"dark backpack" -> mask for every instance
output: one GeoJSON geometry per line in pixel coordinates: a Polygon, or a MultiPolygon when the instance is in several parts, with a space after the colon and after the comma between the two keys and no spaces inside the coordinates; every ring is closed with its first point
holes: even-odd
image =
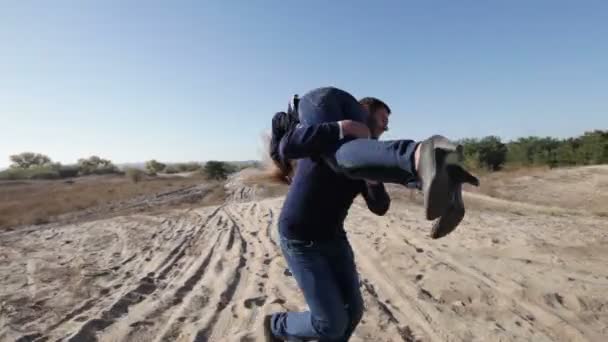
{"type": "Polygon", "coordinates": [[[282,138],[285,134],[297,126],[299,122],[298,113],[298,109],[299,99],[297,93],[289,103],[287,112],[278,112],[273,115],[271,126],[271,137],[269,154],[273,161],[287,174],[291,173],[292,167],[288,160],[283,160],[279,154],[279,145],[282,138]]]}

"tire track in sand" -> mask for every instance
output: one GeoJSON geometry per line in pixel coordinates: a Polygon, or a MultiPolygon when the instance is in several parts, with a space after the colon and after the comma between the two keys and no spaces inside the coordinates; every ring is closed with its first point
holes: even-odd
{"type": "MultiPolygon", "coordinates": [[[[438,251],[429,244],[417,245],[409,241],[405,232],[397,231],[395,238],[401,238],[407,246],[417,253],[426,252],[424,256],[430,259],[432,265],[443,265],[456,274],[464,275],[475,282],[482,292],[497,296],[506,302],[511,302],[514,307],[509,309],[514,316],[529,324],[529,328],[538,333],[543,340],[553,340],[558,337],[552,327],[559,326],[571,337],[580,340],[586,339],[582,332],[572,325],[562,326],[566,321],[558,315],[550,312],[533,303],[522,301],[514,301],[509,291],[515,293],[518,288],[507,286],[510,282],[506,277],[499,282],[457,261],[448,254],[438,251]],[[537,325],[535,321],[540,321],[543,325],[537,325]]],[[[376,286],[378,291],[387,295],[397,307],[406,312],[418,314],[408,317],[410,321],[414,320],[434,340],[452,340],[456,338],[453,331],[443,330],[441,322],[434,320],[441,317],[441,313],[445,306],[437,301],[429,292],[411,283],[397,280],[392,274],[382,267],[381,256],[366,244],[360,243],[358,238],[351,240],[365,258],[361,258],[359,263],[366,274],[372,279],[381,280],[376,286]],[[400,283],[398,287],[392,285],[400,283]]],[[[398,311],[396,316],[404,316],[398,311]]],[[[496,323],[495,325],[500,328],[500,324],[496,323]]]]}
{"type": "Polygon", "coordinates": [[[513,300],[513,293],[524,290],[522,287],[509,278],[501,275],[495,275],[501,279],[495,280],[486,273],[473,266],[469,266],[455,259],[448,253],[441,252],[429,244],[423,244],[422,248],[409,241],[405,232],[398,233],[406,244],[418,251],[425,250],[425,255],[437,265],[443,265],[457,274],[464,275],[477,282],[477,286],[482,286],[482,291],[496,295],[505,301],[511,302],[514,308],[509,309],[513,315],[528,323],[532,329],[548,340],[554,340],[557,338],[563,338],[562,334],[566,334],[576,340],[586,340],[588,337],[577,327],[571,324],[557,313],[542,307],[535,303],[524,300],[513,300]],[[557,332],[554,327],[560,327],[561,331],[557,332]]]}
{"type": "MultiPolygon", "coordinates": [[[[226,235],[230,235],[228,229],[222,228],[222,215],[218,207],[209,217],[201,228],[209,234],[201,235],[189,242],[186,250],[181,252],[186,256],[182,262],[188,266],[181,265],[178,270],[184,269],[168,279],[171,285],[163,292],[159,294],[157,300],[149,303],[147,307],[139,309],[142,314],[122,324],[130,326],[125,340],[150,340],[163,334],[170,326],[176,322],[182,323],[179,314],[183,306],[189,304],[196,293],[201,281],[205,277],[214,257],[222,253],[216,253],[220,243],[226,243],[226,235]],[[154,326],[154,322],[163,322],[163,325],[154,326]],[[216,218],[215,222],[210,218],[216,218]]],[[[194,301],[202,304],[200,308],[204,307],[205,301],[194,301]]]]}
{"type": "MultiPolygon", "coordinates": [[[[234,249],[234,243],[236,231],[233,226],[223,231],[227,232],[218,244],[213,247],[213,251],[209,253],[208,258],[204,260],[206,272],[202,271],[196,278],[192,278],[187,288],[188,292],[182,291],[183,296],[178,301],[173,300],[169,306],[170,310],[162,310],[163,321],[167,322],[160,331],[151,332],[145,331],[149,338],[157,341],[174,340],[180,338],[180,340],[184,338],[183,333],[195,329],[196,325],[200,318],[200,314],[207,312],[212,303],[217,287],[213,285],[219,281],[218,273],[208,272],[208,270],[218,269],[217,265],[234,249]]],[[[226,222],[219,220],[215,227],[209,227],[209,229],[214,229],[226,222]]],[[[222,209],[220,216],[227,220],[225,212],[222,209]]],[[[156,312],[155,319],[158,320],[160,313],[156,312]]],[[[228,268],[220,267],[222,272],[228,268]]],[[[204,245],[200,248],[207,248],[204,245]]],[[[232,259],[228,257],[228,262],[232,259]]],[[[175,293],[179,293],[179,288],[175,293]]]]}
{"type": "Polygon", "coordinates": [[[124,316],[129,312],[129,308],[144,301],[150,295],[155,292],[170,271],[178,265],[178,261],[184,256],[192,241],[201,237],[207,224],[218,212],[220,207],[208,215],[205,222],[190,234],[186,235],[180,243],[171,251],[158,268],[160,270],[162,266],[166,265],[164,269],[157,276],[155,272],[151,272],[139,281],[137,287],[119,298],[109,309],[102,312],[100,317],[89,320],[80,328],[78,332],[69,339],[70,342],[97,341],[97,334],[105,330],[119,320],[123,321],[124,316]]]}
{"type": "Polygon", "coordinates": [[[257,298],[252,298],[251,294],[255,294],[255,282],[251,281],[252,274],[266,266],[261,260],[261,254],[267,254],[259,238],[259,226],[252,221],[244,218],[249,217],[253,206],[249,204],[238,204],[234,203],[224,208],[225,213],[233,224],[237,237],[240,242],[238,259],[238,263],[228,283],[220,295],[220,299],[216,304],[216,310],[206,323],[198,332],[193,341],[209,341],[217,329],[230,336],[230,330],[236,332],[245,330],[252,322],[246,318],[251,318],[251,313],[242,312],[244,306],[247,310],[252,308],[251,304],[266,301],[259,292],[257,298]]]}

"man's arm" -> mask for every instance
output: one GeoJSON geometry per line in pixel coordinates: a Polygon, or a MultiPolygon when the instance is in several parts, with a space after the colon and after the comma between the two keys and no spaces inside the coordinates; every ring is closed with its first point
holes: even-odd
{"type": "Polygon", "coordinates": [[[337,144],[341,137],[340,130],[340,126],[338,122],[331,122],[308,126],[299,125],[285,134],[281,140],[279,146],[279,153],[282,159],[297,159],[316,156],[321,154],[337,144]]]}
{"type": "Polygon", "coordinates": [[[391,200],[385,188],[383,183],[379,182],[375,182],[365,181],[363,187],[362,194],[370,211],[380,216],[384,215],[389,209],[391,200]]]}
{"type": "Polygon", "coordinates": [[[370,134],[368,128],[365,124],[351,120],[343,120],[341,121],[317,124],[308,126],[300,125],[286,133],[281,140],[279,146],[279,152],[281,157],[285,159],[297,159],[318,156],[335,146],[341,140],[346,136],[358,138],[369,138],[370,134]]]}

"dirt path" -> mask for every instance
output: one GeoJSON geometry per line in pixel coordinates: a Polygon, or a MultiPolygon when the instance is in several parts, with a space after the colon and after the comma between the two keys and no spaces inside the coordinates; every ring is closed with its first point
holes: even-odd
{"type": "MultiPolygon", "coordinates": [[[[133,215],[78,224],[2,233],[0,237],[0,341],[253,341],[260,337],[259,327],[264,312],[305,309],[305,305],[277,247],[276,222],[283,198],[277,198],[153,215],[133,215]]],[[[373,216],[358,200],[346,222],[358,263],[367,311],[353,341],[602,341],[608,334],[608,249],[608,223],[599,218],[576,216],[554,216],[536,213],[529,216],[491,211],[470,211],[459,230],[448,238],[436,241],[426,238],[429,223],[421,219],[421,208],[413,204],[395,203],[386,217],[373,216]]]]}

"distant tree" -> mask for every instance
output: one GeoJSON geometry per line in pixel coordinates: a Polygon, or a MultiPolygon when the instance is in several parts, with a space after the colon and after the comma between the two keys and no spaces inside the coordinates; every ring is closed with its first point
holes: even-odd
{"type": "MultiPolygon", "coordinates": [[[[608,164],[608,130],[595,130],[586,132],[582,135],[574,138],[560,139],[549,137],[543,137],[531,136],[519,138],[506,144],[506,159],[504,163],[513,166],[548,166],[553,167],[575,165],[608,164]]],[[[487,137],[482,139],[463,139],[459,142],[464,145],[465,162],[466,166],[471,168],[486,167],[495,170],[503,165],[500,161],[505,150],[498,137],[487,137]]]]}
{"type": "Polygon", "coordinates": [[[458,142],[463,145],[464,149],[465,165],[472,168],[487,168],[494,171],[500,169],[506,161],[507,149],[506,145],[502,143],[499,137],[495,136],[488,136],[479,140],[477,139],[463,139],[458,142]]]}
{"type": "Polygon", "coordinates": [[[216,161],[209,161],[205,163],[203,170],[204,174],[206,175],[208,179],[221,180],[225,180],[230,172],[230,168],[228,164],[224,162],[216,161]]]}
{"type": "Polygon", "coordinates": [[[579,161],[581,161],[585,164],[595,164],[608,163],[608,131],[595,130],[595,131],[586,132],[579,138],[580,144],[578,150],[579,161]]]}
{"type": "Polygon", "coordinates": [[[19,154],[10,156],[10,160],[12,161],[11,167],[16,168],[20,168],[24,169],[32,167],[42,166],[46,165],[51,164],[51,159],[47,156],[42,154],[30,152],[24,152],[19,154]]]}
{"type": "Polygon", "coordinates": [[[92,156],[88,158],[83,158],[78,160],[79,172],[84,175],[94,174],[98,174],[117,173],[118,169],[110,160],[104,159],[97,156],[92,156]]]}
{"type": "Polygon", "coordinates": [[[511,165],[520,166],[527,166],[531,164],[531,160],[528,145],[519,141],[512,141],[507,144],[507,151],[506,162],[511,165]]]}
{"type": "Polygon", "coordinates": [[[166,165],[162,163],[155,160],[151,160],[147,162],[145,166],[147,171],[151,174],[155,174],[164,170],[166,166],[166,165]]]}
{"type": "Polygon", "coordinates": [[[460,144],[463,145],[464,159],[464,164],[469,168],[476,169],[481,167],[479,160],[479,140],[474,138],[467,138],[459,141],[460,144]]]}
{"type": "Polygon", "coordinates": [[[481,165],[485,166],[491,170],[495,171],[500,169],[506,161],[507,149],[506,145],[502,143],[500,138],[496,136],[487,136],[480,140],[479,143],[478,159],[481,165]]]}

